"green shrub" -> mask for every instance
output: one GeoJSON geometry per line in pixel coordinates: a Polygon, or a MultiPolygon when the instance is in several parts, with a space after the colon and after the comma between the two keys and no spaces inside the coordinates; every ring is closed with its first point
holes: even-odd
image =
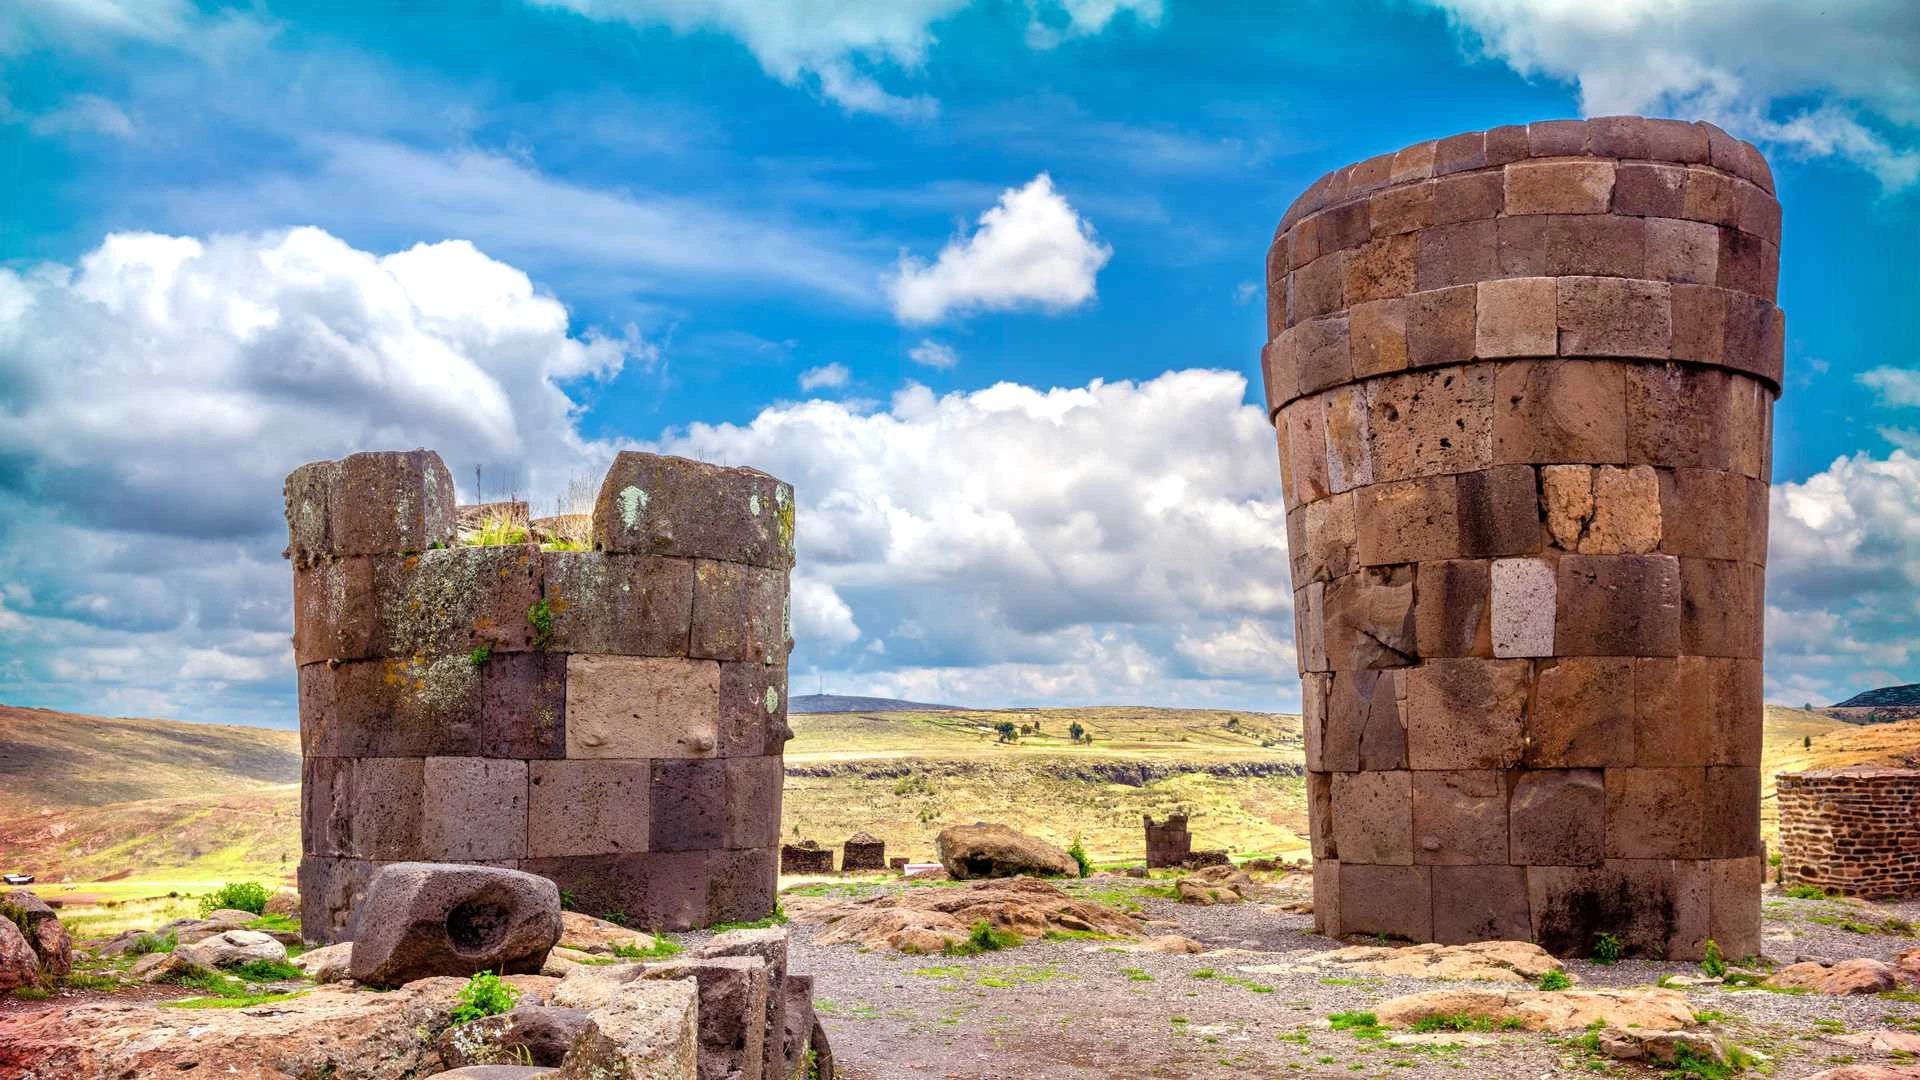
{"type": "Polygon", "coordinates": [[[490,661],[492,654],[491,644],[483,643],[474,646],[470,651],[468,659],[471,666],[475,668],[482,668],[490,661]]]}
{"type": "Polygon", "coordinates": [[[1797,899],[1810,900],[1820,900],[1828,898],[1826,890],[1818,886],[1802,884],[1787,887],[1784,891],[1787,896],[1797,899]]]}
{"type": "Polygon", "coordinates": [[[1595,940],[1591,956],[1593,962],[1603,965],[1612,965],[1624,956],[1624,946],[1617,936],[1610,933],[1602,933],[1595,940]]]}
{"type": "Polygon", "coordinates": [[[1710,938],[1706,940],[1704,955],[1701,965],[1702,971],[1710,977],[1721,978],[1726,974],[1727,966],[1720,948],[1714,939],[1710,938]]]}
{"type": "Polygon", "coordinates": [[[452,1023],[457,1026],[488,1016],[504,1013],[512,1009],[520,992],[504,983],[493,973],[484,971],[474,975],[459,992],[451,1018],[452,1023]]]}
{"type": "Polygon", "coordinates": [[[177,934],[171,931],[163,935],[144,933],[133,940],[126,951],[129,956],[138,956],[153,953],[171,953],[178,945],[177,934]]]}
{"type": "Polygon", "coordinates": [[[1078,867],[1078,877],[1087,878],[1093,871],[1093,863],[1083,844],[1081,836],[1076,835],[1068,849],[1068,853],[1074,860],[1078,867]]]}
{"type": "Polygon", "coordinates": [[[528,620],[534,631],[533,645],[536,649],[544,650],[551,644],[554,631],[554,614],[550,601],[543,597],[530,606],[527,615],[528,620]]]}
{"type": "Polygon", "coordinates": [[[1569,989],[1573,985],[1571,979],[1565,972],[1558,970],[1550,970],[1542,974],[1538,982],[1538,989],[1545,991],[1560,991],[1569,989]]]}
{"type": "Polygon", "coordinates": [[[985,919],[974,924],[966,940],[947,945],[943,951],[950,956],[967,956],[1014,947],[1024,944],[1025,939],[1019,934],[994,929],[985,919]]]}
{"type": "Polygon", "coordinates": [[[248,881],[226,884],[214,892],[201,897],[199,902],[201,915],[205,915],[219,909],[230,909],[244,911],[257,915],[262,915],[268,899],[268,891],[262,883],[248,881]]]}
{"type": "Polygon", "coordinates": [[[231,969],[235,976],[253,983],[302,979],[306,974],[298,967],[286,961],[278,960],[254,960],[231,969]]]}

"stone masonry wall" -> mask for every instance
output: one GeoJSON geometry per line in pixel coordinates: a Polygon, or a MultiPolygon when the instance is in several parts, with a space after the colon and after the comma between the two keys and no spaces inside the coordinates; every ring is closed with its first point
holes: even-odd
{"type": "Polygon", "coordinates": [[[1920,895],[1920,770],[1860,766],[1778,775],[1777,782],[1783,884],[1810,884],[1849,895],[1877,899],[1908,899],[1920,895]]]}
{"type": "Polygon", "coordinates": [[[1711,936],[1733,957],[1759,950],[1761,647],[1772,406],[1781,386],[1783,317],[1774,303],[1781,217],[1767,166],[1756,149],[1707,124],[1613,117],[1504,127],[1426,142],[1332,172],[1287,211],[1269,253],[1269,338],[1262,358],[1284,479],[1304,703],[1317,925],[1326,934],[1381,933],[1417,940],[1533,939],[1559,954],[1585,953],[1606,932],[1640,955],[1697,958],[1711,936]]]}
{"type": "Polygon", "coordinates": [[[305,933],[324,942],[351,936],[350,912],[375,867],[394,860],[457,861],[519,868],[553,878],[582,911],[664,930],[762,917],[773,909],[787,722],[788,580],[793,554],[793,490],[765,473],[639,453],[620,453],[605,479],[593,516],[593,550],[545,551],[537,545],[458,547],[454,485],[437,453],[365,453],[303,466],[286,481],[303,754],[301,890],[305,933]]]}
{"type": "Polygon", "coordinates": [[[1184,814],[1172,814],[1165,821],[1155,822],[1150,815],[1143,816],[1146,851],[1146,863],[1149,868],[1165,868],[1185,866],[1191,854],[1191,839],[1188,816],[1184,814]]]}

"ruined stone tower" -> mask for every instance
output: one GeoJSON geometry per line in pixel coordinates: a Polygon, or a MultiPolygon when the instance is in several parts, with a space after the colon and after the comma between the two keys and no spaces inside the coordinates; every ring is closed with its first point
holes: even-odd
{"type": "Polygon", "coordinates": [[[1326,934],[1380,933],[1417,940],[1534,939],[1557,954],[1584,953],[1606,932],[1638,954],[1696,959],[1710,937],[1731,957],[1759,951],[1761,651],[1772,405],[1781,387],[1783,320],[1774,303],[1781,215],[1759,152],[1707,124],[1613,117],[1504,127],[1426,142],[1332,172],[1287,211],[1269,253],[1269,339],[1263,362],[1285,487],[1306,735],[1317,927],[1326,934]]]}
{"type": "Polygon", "coordinates": [[[303,466],[286,481],[303,753],[303,928],[314,941],[351,937],[351,909],[375,867],[394,860],[456,861],[514,867],[551,877],[580,911],[665,930],[766,917],[773,909],[786,725],[788,574],[794,560],[791,487],[758,471],[639,453],[620,453],[604,481],[594,512],[592,550],[543,550],[540,545],[464,546],[456,542],[453,480],[436,453],[365,453],[303,466]]]}

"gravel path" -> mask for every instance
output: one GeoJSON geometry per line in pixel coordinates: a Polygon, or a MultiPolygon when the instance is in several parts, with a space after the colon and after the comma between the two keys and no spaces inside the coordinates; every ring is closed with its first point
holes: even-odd
{"type": "MultiPolygon", "coordinates": [[[[1483,1077],[1501,1080],[1554,1076],[1657,1076],[1652,1070],[1594,1058],[1568,1037],[1513,1032],[1456,1036],[1451,1044],[1403,1046],[1327,1028],[1329,1013],[1367,1009],[1384,998],[1450,985],[1425,980],[1337,976],[1330,972],[1244,974],[1240,966],[1300,962],[1340,944],[1311,934],[1311,918],[1250,904],[1205,908],[1142,896],[1145,912],[1209,947],[1206,955],[1182,956],[1123,951],[1103,942],[1044,942],[972,958],[920,957],[812,944],[812,926],[794,924],[792,967],[816,975],[816,997],[843,1074],[853,1080],[890,1078],[1329,1077],[1483,1077]]],[[[1894,1059],[1832,1040],[1834,1034],[1891,1028],[1920,1031],[1920,1003],[1889,996],[1838,998],[1707,987],[1688,991],[1698,1010],[1721,1014],[1711,1028],[1741,1046],[1772,1057],[1775,1078],[1803,1077],[1844,1062],[1888,1062],[1894,1059]]],[[[1769,890],[1766,900],[1767,952],[1782,964],[1806,955],[1832,960],[1855,956],[1887,958],[1920,942],[1898,933],[1850,933],[1837,923],[1880,926],[1885,918],[1920,920],[1920,904],[1878,905],[1789,899],[1769,890]]],[[[1587,986],[1644,985],[1669,974],[1700,974],[1695,964],[1628,961],[1606,967],[1580,961],[1568,966],[1587,986]]],[[[1120,880],[1095,885],[1104,898],[1145,883],[1120,880]]]]}

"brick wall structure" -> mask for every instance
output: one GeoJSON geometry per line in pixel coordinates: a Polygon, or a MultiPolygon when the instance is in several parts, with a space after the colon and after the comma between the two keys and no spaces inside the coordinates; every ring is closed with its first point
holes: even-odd
{"type": "Polygon", "coordinates": [[[1920,770],[1871,766],[1779,774],[1777,778],[1782,884],[1811,884],[1848,895],[1876,899],[1910,899],[1920,895],[1920,770]]]}
{"type": "Polygon", "coordinates": [[[1734,957],[1759,951],[1761,649],[1772,408],[1781,386],[1783,317],[1774,303],[1781,217],[1768,168],[1758,151],[1707,124],[1613,117],[1504,127],[1426,142],[1337,170],[1314,184],[1287,212],[1269,252],[1269,339],[1262,358],[1285,490],[1305,720],[1316,923],[1325,934],[1380,933],[1416,940],[1534,939],[1557,954],[1585,954],[1598,934],[1613,933],[1637,954],[1698,958],[1709,936],[1734,957]]]}
{"type": "Polygon", "coordinates": [[[1191,854],[1191,838],[1188,814],[1171,814],[1163,821],[1157,822],[1149,815],[1143,815],[1146,851],[1146,863],[1149,868],[1167,868],[1185,866],[1191,854]]]}
{"type": "Polygon", "coordinates": [[[303,757],[301,888],[304,932],[318,942],[350,937],[350,913],[375,867],[394,860],[453,861],[515,867],[552,878],[584,912],[666,930],[765,917],[773,910],[787,721],[788,577],[793,558],[793,490],[764,472],[646,454],[618,454],[598,495],[590,550],[544,550],[538,545],[460,546],[453,480],[437,453],[364,453],[303,466],[286,483],[303,757]]]}

